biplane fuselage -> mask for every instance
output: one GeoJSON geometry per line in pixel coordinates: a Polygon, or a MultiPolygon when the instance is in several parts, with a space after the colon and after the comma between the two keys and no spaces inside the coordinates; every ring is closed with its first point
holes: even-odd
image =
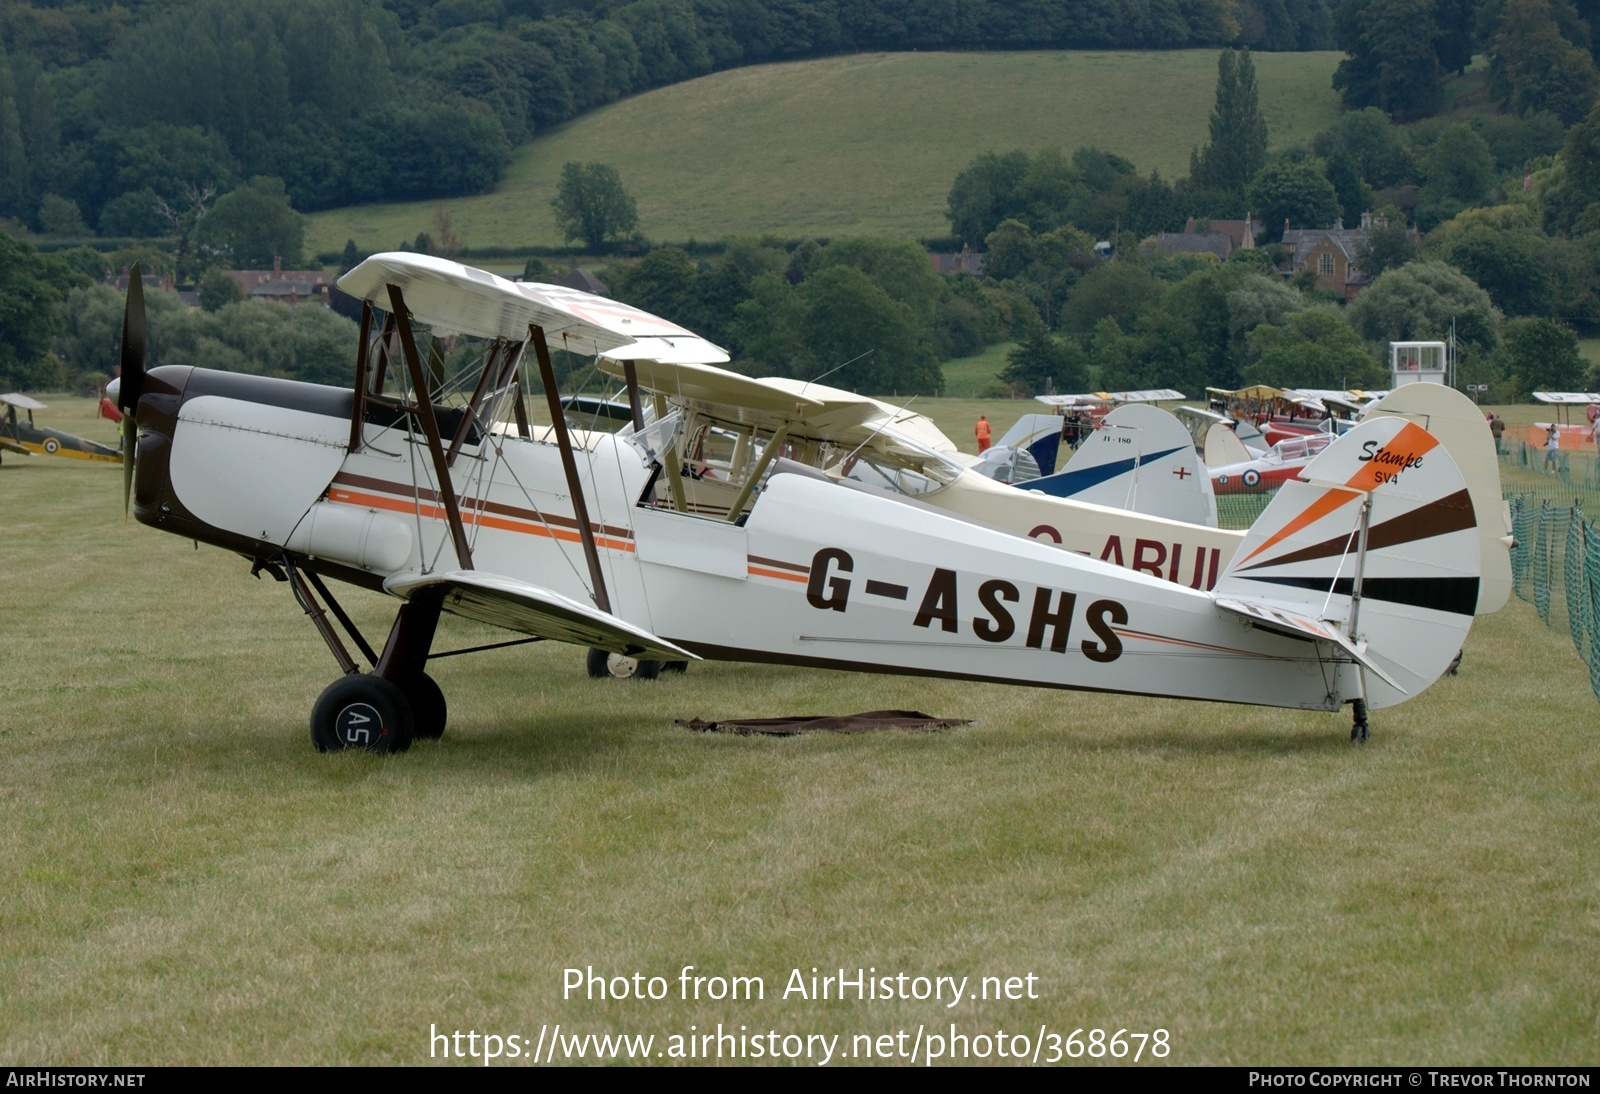
{"type": "MultiPolygon", "coordinates": [[[[1246,624],[1218,609],[1211,596],[794,466],[779,466],[742,523],[673,511],[654,503],[649,458],[625,438],[596,434],[583,451],[580,474],[614,614],[701,656],[1334,710],[1359,692],[1354,665],[1297,639],[1246,624]]],[[[145,399],[168,412],[142,415],[135,511],[140,522],[269,561],[288,552],[326,574],[377,589],[403,587],[409,578],[460,569],[424,446],[395,426],[367,423],[359,452],[346,451],[352,398],[348,391],[170,366],[150,372],[145,399]]],[[[557,444],[500,434],[471,436],[455,463],[455,486],[476,570],[511,577],[581,601],[589,598],[557,444]]]]}
{"type": "Polygon", "coordinates": [[[122,457],[117,450],[94,441],[52,428],[37,425],[33,422],[31,408],[25,420],[19,417],[15,406],[0,401],[0,450],[26,454],[49,455],[100,462],[119,463],[122,457]]]}

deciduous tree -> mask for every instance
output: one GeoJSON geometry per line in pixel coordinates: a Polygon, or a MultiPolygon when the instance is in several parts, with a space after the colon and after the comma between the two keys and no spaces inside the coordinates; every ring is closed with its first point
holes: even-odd
{"type": "Polygon", "coordinates": [[[557,195],[550,201],[558,224],[568,241],[582,239],[589,248],[598,250],[609,242],[630,238],[638,229],[637,203],[627,192],[615,167],[607,164],[569,162],[563,165],[557,195]]]}

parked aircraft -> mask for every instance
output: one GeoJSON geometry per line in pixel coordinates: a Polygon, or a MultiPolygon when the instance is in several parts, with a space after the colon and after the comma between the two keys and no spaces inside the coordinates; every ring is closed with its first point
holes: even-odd
{"type": "MultiPolygon", "coordinates": [[[[343,671],[312,706],[311,735],[316,748],[393,751],[445,730],[446,700],[426,669],[442,612],[528,634],[660,661],[709,657],[1333,711],[1353,707],[1352,740],[1367,737],[1367,713],[1414,697],[1444,672],[1462,645],[1480,594],[1479,533],[1471,494],[1438,438],[1398,415],[1367,422],[1334,444],[1270,503],[1210,593],[1112,565],[917,501],[918,484],[893,457],[906,438],[879,444],[866,475],[867,445],[821,469],[785,457],[845,428],[856,409],[799,391],[752,412],[751,431],[803,411],[817,436],[770,435],[737,494],[720,513],[688,508],[690,425],[680,408],[643,422],[638,373],[661,366],[725,360],[725,354],[685,329],[627,306],[552,285],[518,284],[429,255],[372,256],[339,281],[365,307],[353,390],[168,364],[148,369],[141,291],[131,277],[120,401],[138,427],[133,509],[140,523],[235,552],[289,585],[343,671]],[[551,344],[618,363],[629,387],[633,429],[572,439],[564,425],[549,354],[551,344]],[[417,326],[487,340],[469,385],[453,396],[432,382],[417,326]],[[330,592],[326,578],[385,592],[402,601],[381,653],[365,640],[330,592]],[[553,421],[547,441],[534,436],[521,398],[536,366],[553,421]],[[363,671],[328,617],[330,613],[372,667],[363,671]]],[[[770,384],[746,394],[771,399],[770,384]]]]}
{"type": "Polygon", "coordinates": [[[0,394],[0,453],[11,452],[23,455],[44,454],[84,460],[118,463],[123,459],[116,449],[57,429],[35,425],[33,411],[47,409],[45,404],[19,393],[0,394]],[[19,417],[18,410],[25,412],[26,420],[19,417]]]}

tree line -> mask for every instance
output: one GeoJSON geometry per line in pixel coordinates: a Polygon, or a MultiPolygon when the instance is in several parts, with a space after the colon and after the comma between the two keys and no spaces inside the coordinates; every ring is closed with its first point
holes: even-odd
{"type": "Polygon", "coordinates": [[[370,202],[458,196],[491,189],[518,143],[581,112],[628,95],[733,66],[862,50],[1077,48],[1163,49],[1243,41],[1260,49],[1316,49],[1332,44],[1328,0],[718,0],[327,0],[313,5],[289,0],[133,0],[113,6],[87,0],[15,0],[0,8],[0,214],[44,231],[80,231],[120,237],[168,236],[193,192],[224,194],[256,176],[280,178],[295,209],[306,211],[370,202]]]}

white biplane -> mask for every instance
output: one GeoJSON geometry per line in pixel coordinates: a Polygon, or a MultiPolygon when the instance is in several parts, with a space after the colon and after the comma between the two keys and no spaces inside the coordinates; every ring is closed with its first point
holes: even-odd
{"type": "Polygon", "coordinates": [[[1365,423],[1331,446],[1271,502],[1209,591],[1113,565],[919,499],[895,453],[925,448],[908,435],[880,442],[877,470],[859,471],[867,448],[822,470],[791,457],[824,440],[783,432],[783,421],[803,410],[819,433],[858,415],[858,398],[834,404],[813,386],[752,381],[745,458],[753,463],[724,506],[691,506],[693,474],[682,415],[659,402],[654,421],[643,421],[640,375],[727,359],[687,330],[627,306],[555,286],[517,283],[427,255],[389,254],[371,257],[339,281],[365,305],[355,383],[350,390],[167,364],[147,369],[142,290],[130,279],[120,402],[137,426],[132,492],[139,522],[232,551],[288,582],[344,672],[313,704],[310,735],[318,749],[396,750],[444,731],[446,700],[426,671],[439,618],[446,612],[529,635],[661,660],[718,658],[1334,711],[1354,706],[1353,740],[1367,737],[1367,712],[1412,698],[1439,677],[1459,651],[1481,597],[1480,535],[1473,495],[1439,439],[1415,421],[1392,415],[1365,423]],[[556,393],[550,347],[601,357],[627,377],[634,422],[619,434],[568,434],[556,393]],[[446,400],[420,349],[417,326],[488,340],[471,389],[446,400]],[[381,652],[361,637],[323,579],[384,591],[402,601],[381,652]],[[555,424],[537,432],[528,422],[522,397],[536,368],[555,424]],[[364,672],[328,617],[330,612],[372,667],[364,672]]]}

